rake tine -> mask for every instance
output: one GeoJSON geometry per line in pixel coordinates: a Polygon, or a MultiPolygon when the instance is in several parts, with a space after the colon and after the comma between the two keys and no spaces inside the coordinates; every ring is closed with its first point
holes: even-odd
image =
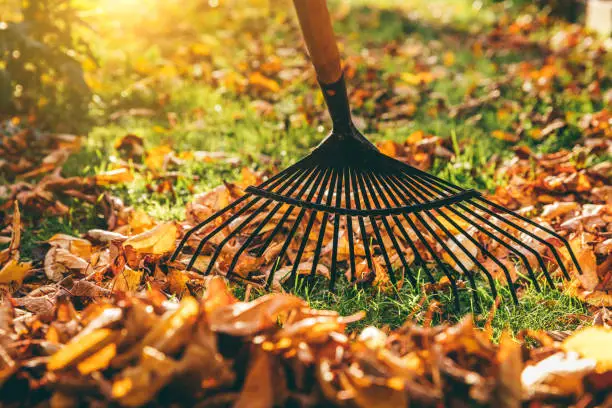
{"type": "Polygon", "coordinates": [[[405,174],[410,177],[426,178],[430,180],[441,188],[445,191],[451,194],[456,194],[464,190],[457,186],[445,180],[432,175],[416,168],[411,167],[408,169],[402,169],[405,174]]]}
{"type": "MultiPolygon", "coordinates": [[[[229,268],[226,274],[226,278],[229,279],[232,274],[235,267],[240,257],[246,248],[250,245],[254,238],[258,235],[261,230],[278,211],[282,205],[282,203],[277,203],[276,205],[268,214],[258,225],[255,229],[249,236],[246,241],[242,244],[234,256],[231,263],[229,268]]],[[[226,239],[235,236],[238,231],[242,229],[241,227],[237,227],[226,239]]],[[[224,244],[225,240],[220,245],[221,248],[224,244]]],[[[264,207],[267,207],[268,203],[267,201],[264,207]]],[[[212,263],[208,265],[210,269],[212,263]]]]}
{"type": "Polygon", "coordinates": [[[210,260],[207,268],[204,274],[207,275],[211,273],[213,266],[225,245],[247,225],[258,215],[265,210],[272,201],[273,200],[268,199],[263,203],[252,213],[233,230],[220,242],[212,256],[210,260]]]}
{"type": "MultiPolygon", "coordinates": [[[[453,294],[456,310],[460,310],[460,307],[458,291],[455,279],[452,274],[452,273],[442,261],[410,218],[405,213],[404,216],[417,236],[426,248],[438,266],[449,280],[451,284],[451,290],[453,294]]],[[[398,190],[394,183],[387,183],[384,179],[380,179],[381,183],[388,189],[391,188],[400,199],[406,203],[410,203],[410,200],[398,190]]],[[[432,235],[434,235],[427,224],[422,219],[418,213],[414,213],[415,216],[419,221],[428,231],[432,235]]],[[[425,270],[434,282],[435,281],[426,267],[425,270]]]]}
{"type": "MultiPolygon", "coordinates": [[[[542,260],[538,253],[534,250],[512,235],[497,226],[477,213],[477,212],[470,209],[461,203],[457,203],[457,206],[472,216],[477,218],[481,222],[490,227],[519,246],[534,254],[541,267],[545,268],[542,260]]],[[[533,269],[530,263],[527,259],[525,255],[514,247],[510,245],[494,234],[475,223],[470,219],[463,217],[461,217],[486,234],[488,236],[503,245],[521,259],[527,270],[537,292],[541,291],[541,290],[533,269]]]]}
{"type": "MultiPolygon", "coordinates": [[[[394,219],[403,236],[411,248],[414,254],[415,258],[423,267],[430,282],[435,284],[435,280],[429,271],[426,267],[426,264],[408,233],[399,219],[395,218],[394,219]]],[[[392,201],[395,206],[401,205],[398,199],[396,194],[392,194],[386,187],[387,194],[392,201]]],[[[403,214],[403,216],[409,224],[419,239],[420,237],[413,222],[407,214],[403,214]]]]}
{"type": "MultiPolygon", "coordinates": [[[[481,201],[499,210],[515,217],[541,230],[558,239],[563,243],[571,257],[577,271],[581,274],[582,272],[575,256],[567,240],[566,239],[550,229],[540,225],[533,221],[519,214],[482,197],[476,199],[481,201]]],[[[542,238],[525,229],[496,213],[482,206],[477,204],[470,200],[470,204],[510,225],[548,247],[552,253],[565,278],[569,280],[571,279],[567,270],[564,264],[561,260],[556,249],[553,245],[542,238]]],[[[444,185],[444,189],[448,191],[460,191],[459,188],[443,180],[423,172],[420,172],[423,176],[439,186],[444,185]]],[[[543,261],[538,255],[536,257],[542,268],[549,286],[555,288],[547,268],[543,265],[543,261]]]]}
{"type": "MultiPolygon", "coordinates": [[[[531,220],[519,214],[509,210],[491,201],[481,197],[478,199],[499,210],[507,213],[518,218],[523,221],[544,231],[563,242],[570,255],[578,273],[582,275],[582,270],[568,241],[563,237],[554,231],[538,224],[531,220]]],[[[571,279],[568,272],[565,267],[563,261],[562,263],[556,250],[550,247],[558,263],[564,274],[565,278],[569,280],[571,279]]]]}
{"type": "MultiPolygon", "coordinates": [[[[542,243],[548,247],[554,252],[554,247],[549,243],[533,234],[527,230],[519,226],[511,221],[492,211],[481,205],[477,204],[470,200],[468,200],[468,203],[481,210],[493,217],[494,217],[502,222],[507,224],[516,229],[520,232],[524,233],[542,243]]],[[[541,256],[538,251],[528,246],[530,252],[534,254],[538,260],[546,279],[550,287],[554,289],[555,287],[554,283],[549,273],[543,258],[541,256]]]]}
{"type": "MultiPolygon", "coordinates": [[[[393,245],[399,257],[402,264],[408,275],[409,280],[413,286],[416,286],[416,281],[413,275],[413,273],[408,263],[403,254],[402,249],[396,239],[392,229],[387,221],[385,217],[383,217],[383,223],[390,236],[393,245]]],[[[377,209],[381,208],[380,204],[372,187],[373,185],[378,194],[381,198],[385,206],[389,207],[390,205],[386,197],[377,182],[372,182],[373,175],[371,173],[366,175],[365,180],[367,186],[373,199],[374,204],[377,209]]],[[[394,215],[392,217],[396,224],[399,223],[398,217],[394,215]]]]}
{"type": "Polygon", "coordinates": [[[209,239],[225,228],[236,219],[244,213],[249,209],[255,204],[261,200],[260,196],[256,198],[249,202],[212,231],[204,237],[202,238],[195,251],[190,261],[187,266],[186,270],[190,271],[197,259],[197,258],[201,253],[205,245],[209,239]]]}
{"type": "MultiPolygon", "coordinates": [[[[456,229],[461,232],[471,242],[481,250],[484,254],[501,268],[506,278],[514,303],[518,305],[518,300],[514,286],[509,272],[506,266],[502,263],[492,254],[486,249],[486,247],[468,233],[443,211],[437,212],[456,229]]],[[[483,270],[486,275],[493,292],[494,297],[496,297],[496,293],[493,282],[493,278],[486,268],[483,270]]],[[[438,188],[427,185],[418,185],[429,191],[433,190],[439,194],[442,194],[438,188]]],[[[458,211],[449,205],[448,209],[459,216],[462,216],[458,211]]],[[[465,217],[463,219],[469,222],[465,217]]]]}
{"type": "MultiPolygon", "coordinates": [[[[368,240],[364,222],[363,217],[357,217],[359,225],[361,235],[362,239],[362,244],[364,248],[365,257],[369,268],[373,272],[374,268],[372,260],[371,253],[368,240]]],[[[351,171],[350,173],[354,199],[355,199],[355,206],[357,210],[361,210],[360,196],[358,186],[357,188],[357,183],[355,171],[351,171]]]]}
{"type": "MultiPolygon", "coordinates": [[[[291,205],[287,210],[272,232],[264,242],[261,247],[258,251],[256,255],[258,257],[263,255],[275,237],[282,228],[284,224],[295,208],[295,205],[291,205]]],[[[325,170],[321,171],[318,167],[316,171],[311,174],[310,179],[305,183],[303,187],[297,195],[302,196],[308,189],[308,187],[312,186],[311,189],[312,194],[309,195],[307,200],[310,200],[315,191],[315,187],[319,184],[325,173],[325,170]],[[315,181],[315,174],[317,174],[315,181]]]]}
{"type": "MultiPolygon", "coordinates": [[[[329,290],[333,292],[334,288],[337,274],[336,266],[337,267],[338,239],[339,228],[340,220],[341,216],[338,214],[334,214],[334,226],[333,230],[332,253],[332,260],[331,264],[330,277],[329,290]]],[[[338,179],[336,185],[336,207],[339,208],[341,207],[342,194],[342,187],[344,171],[340,171],[338,174],[338,179]]]]}
{"type": "MultiPolygon", "coordinates": [[[[425,213],[443,232],[449,239],[453,241],[472,262],[487,276],[490,288],[494,298],[497,297],[497,290],[495,286],[494,281],[491,275],[481,262],[454,236],[430,211],[426,209],[425,213]]],[[[480,305],[477,295],[477,287],[472,272],[468,270],[462,262],[458,262],[458,260],[454,253],[445,247],[445,249],[466,275],[467,275],[473,290],[473,295],[476,306],[480,305]]],[[[412,196],[409,189],[411,187],[411,189],[421,202],[426,202],[427,198],[423,193],[419,186],[406,179],[394,178],[404,186],[403,190],[412,196]]],[[[460,228],[457,228],[462,234],[472,242],[473,238],[467,232],[460,228]]],[[[435,212],[442,216],[448,221],[449,219],[440,208],[435,212]]],[[[481,247],[476,241],[475,245],[480,249],[481,247]]]]}
{"type": "MultiPolygon", "coordinates": [[[[269,289],[273,281],[276,271],[282,260],[289,246],[291,241],[297,230],[306,212],[306,208],[301,208],[301,209],[277,257],[277,261],[272,267],[266,284],[266,288],[269,289]]],[[[322,177],[325,176],[325,181],[320,185],[325,185],[330,177],[330,172],[326,169],[320,173],[315,184],[315,187],[320,182],[322,177]]],[[[307,201],[311,200],[316,191],[313,185],[313,187],[308,194],[307,201]]],[[[291,210],[296,206],[292,206],[291,210]]]]}
{"type": "MultiPolygon", "coordinates": [[[[394,286],[396,285],[396,279],[391,262],[380,233],[375,217],[369,216],[370,220],[384,260],[387,267],[389,277],[391,281],[394,286]]],[[[365,206],[367,210],[372,210],[370,202],[367,196],[366,189],[364,185],[364,177],[363,173],[360,173],[358,179],[362,194],[365,206]]],[[[387,229],[388,225],[384,216],[381,218],[387,229]]]]}
{"type": "MultiPolygon", "coordinates": [[[[316,267],[318,264],[325,234],[329,214],[324,212],[323,215],[318,238],[314,253],[312,267],[310,275],[314,277],[316,273],[316,267]]],[[[330,206],[332,202],[334,190],[336,183],[340,183],[338,172],[334,169],[329,187],[327,191],[326,205],[330,206]]]]}
{"type": "MultiPolygon", "coordinates": [[[[352,223],[352,217],[347,215],[346,218],[347,228],[346,232],[349,246],[349,257],[351,272],[351,283],[356,279],[356,269],[354,249],[354,241],[352,223]]],[[[345,192],[345,202],[346,208],[351,209],[351,192],[350,187],[351,185],[349,177],[349,168],[347,167],[344,172],[345,192]]]]}
{"type": "Polygon", "coordinates": [[[243,202],[252,195],[247,193],[232,203],[228,206],[216,212],[207,218],[185,233],[179,244],[170,259],[171,262],[175,261],[179,254],[190,237],[192,235],[199,230],[209,223],[209,222],[225,213],[234,208],[243,202]]]}
{"type": "Polygon", "coordinates": [[[310,216],[305,232],[304,236],[302,240],[295,259],[292,269],[290,279],[293,282],[297,276],[297,272],[299,267],[299,263],[309,239],[309,235],[314,223],[316,217],[317,211],[313,210],[310,216]]]}
{"type": "MultiPolygon", "coordinates": [[[[424,211],[433,222],[444,232],[446,236],[450,238],[464,253],[487,277],[494,298],[497,296],[497,290],[495,286],[493,278],[489,272],[479,260],[473,255],[471,253],[440,221],[429,209],[424,211]]],[[[421,202],[427,202],[428,198],[424,193],[426,191],[432,193],[428,190],[423,189],[423,186],[413,182],[410,178],[401,179],[398,177],[395,178],[405,187],[409,195],[411,189],[421,202]]],[[[456,223],[453,223],[457,230],[478,248],[482,250],[486,251],[482,246],[467,233],[464,229],[459,227],[456,223]]],[[[453,221],[442,210],[442,208],[436,210],[436,213],[443,217],[447,221],[453,221]]],[[[461,265],[460,266],[465,273],[465,268],[461,265]]]]}
{"type": "MultiPolygon", "coordinates": [[[[190,237],[192,235],[213,220],[245,201],[249,197],[252,195],[246,194],[226,207],[218,211],[185,233],[185,235],[181,240],[170,260],[174,262],[190,237]]],[[[306,160],[302,160],[284,170],[267,180],[261,183],[259,187],[265,187],[269,185],[273,188],[284,180],[292,171],[296,170],[299,164],[306,160]]],[[[199,248],[203,248],[202,244],[199,248]]],[[[194,255],[196,258],[199,254],[198,255],[194,255]]]]}
{"type": "Polygon", "coordinates": [[[266,285],[266,289],[269,289],[273,281],[276,272],[289,246],[292,239],[295,234],[306,211],[304,208],[298,214],[297,218],[286,239],[278,255],[277,260],[273,265],[270,271],[266,285]]]}
{"type": "MultiPolygon", "coordinates": [[[[246,249],[258,235],[261,230],[266,226],[275,214],[276,214],[283,204],[279,202],[260,223],[238,250],[234,256],[231,264],[226,275],[227,278],[229,279],[239,259],[242,254],[246,249]]],[[[303,172],[291,187],[287,194],[291,194],[298,188],[305,178],[311,175],[314,169],[310,169],[303,172]]]]}
{"type": "MultiPolygon", "coordinates": [[[[442,238],[437,234],[433,230],[417,212],[415,215],[431,235],[451,258],[460,268],[463,273],[467,276],[474,293],[472,293],[476,307],[479,307],[479,300],[477,294],[477,290],[475,282],[471,273],[450,248],[442,238]]],[[[446,235],[449,238],[469,257],[476,264],[480,264],[458,240],[431,214],[429,210],[425,210],[424,212],[446,235]]],[[[392,175],[388,178],[414,201],[420,204],[420,202],[412,193],[409,189],[405,187],[397,177],[392,175]]],[[[496,293],[494,286],[492,290],[496,293]]],[[[486,269],[482,266],[481,264],[482,269],[486,269]]]]}
{"type": "MultiPolygon", "coordinates": [[[[235,236],[258,215],[265,210],[272,201],[271,199],[268,199],[263,203],[251,214],[232,231],[225,237],[217,247],[210,260],[205,275],[207,275],[211,273],[213,266],[225,245],[235,236]]],[[[279,192],[282,192],[288,188],[298,176],[301,172],[296,172],[280,187],[279,192]]],[[[203,245],[204,240],[201,241],[200,245],[203,245]]]]}
{"type": "MultiPolygon", "coordinates": [[[[533,253],[537,256],[539,256],[536,251],[529,247],[512,235],[495,225],[475,211],[462,204],[458,204],[457,206],[489,227],[493,229],[519,246],[533,253]]],[[[511,245],[504,245],[522,260],[527,269],[535,288],[538,292],[541,290],[533,269],[525,254],[520,251],[511,245]]],[[[487,235],[491,237],[496,237],[496,235],[485,229],[487,235]]],[[[499,239],[498,242],[504,242],[503,240],[499,239]]]]}
{"type": "MultiPolygon", "coordinates": [[[[316,218],[317,211],[313,210],[311,214],[302,240],[295,259],[291,273],[290,280],[293,281],[296,279],[297,273],[299,266],[300,261],[304,251],[309,239],[310,232],[316,218]]],[[[330,169],[327,173],[324,181],[321,185],[319,189],[317,197],[315,201],[318,205],[321,203],[325,194],[327,184],[333,172],[334,171],[330,169]]],[[[330,181],[329,185],[330,189],[332,184],[330,181]]],[[[303,211],[307,210],[304,207],[302,210],[303,211]]]]}
{"type": "MultiPolygon", "coordinates": [[[[451,206],[449,209],[455,214],[486,235],[500,244],[519,257],[528,270],[531,277],[534,276],[530,264],[522,253],[494,234],[469,218],[463,213],[451,206]]],[[[498,261],[495,256],[491,255],[491,259],[497,263],[503,270],[511,290],[514,299],[516,299],[516,303],[518,303],[518,299],[517,299],[514,286],[508,270],[505,265],[498,261]]],[[[439,189],[440,187],[427,180],[420,179],[419,182],[423,183],[433,189],[439,189]]],[[[536,280],[534,281],[536,289],[539,290],[539,286],[536,280]]],[[[469,212],[467,213],[471,214],[473,213],[469,212]]]]}

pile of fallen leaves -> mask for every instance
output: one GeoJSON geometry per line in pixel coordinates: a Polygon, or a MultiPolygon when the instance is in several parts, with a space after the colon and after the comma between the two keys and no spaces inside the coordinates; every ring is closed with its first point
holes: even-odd
{"type": "Polygon", "coordinates": [[[595,321],[596,327],[586,327],[559,341],[542,332],[521,332],[519,343],[505,333],[498,346],[492,343],[490,329],[476,329],[469,316],[454,326],[418,327],[409,320],[398,330],[387,332],[369,326],[359,333],[347,334],[346,325],[363,317],[361,313],[344,318],[333,312],[312,309],[301,299],[289,294],[270,294],[249,302],[238,301],[229,291],[221,277],[208,279],[203,297],[186,296],[179,302],[169,302],[166,296],[154,289],[136,295],[118,294],[107,300],[94,303],[77,313],[67,291],[58,297],[57,307],[50,316],[34,315],[14,306],[7,299],[0,312],[0,396],[5,406],[34,405],[48,399],[51,406],[75,406],[113,402],[123,406],[153,405],[266,407],[277,406],[354,406],[359,407],[396,406],[463,406],[474,404],[499,407],[518,407],[527,402],[608,406],[611,402],[612,368],[610,315],[603,309],[595,321]],[[526,339],[534,340],[539,347],[526,347],[526,339]]]}

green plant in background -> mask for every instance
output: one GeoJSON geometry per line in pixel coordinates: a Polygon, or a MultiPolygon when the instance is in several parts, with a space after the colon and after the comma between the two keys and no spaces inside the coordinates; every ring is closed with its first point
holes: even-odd
{"type": "Polygon", "coordinates": [[[86,122],[73,119],[86,117],[91,94],[90,90],[85,80],[82,64],[87,59],[95,64],[95,58],[88,45],[77,33],[77,28],[86,27],[86,23],[78,17],[78,11],[69,0],[24,0],[3,6],[3,15],[7,22],[0,18],[0,114],[5,115],[29,115],[39,126],[70,131],[82,130],[86,122]]]}

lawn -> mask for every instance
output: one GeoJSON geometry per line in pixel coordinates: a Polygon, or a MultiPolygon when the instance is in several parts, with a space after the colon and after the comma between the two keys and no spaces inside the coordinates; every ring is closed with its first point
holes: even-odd
{"type": "MultiPolygon", "coordinates": [[[[192,14],[174,32],[168,25],[170,20],[187,17],[168,4],[168,14],[143,14],[133,21],[127,19],[128,10],[105,9],[103,14],[95,17],[96,29],[105,32],[98,44],[102,68],[86,74],[95,92],[95,124],[80,150],[69,158],[62,171],[67,176],[89,176],[118,167],[119,158],[115,142],[130,133],[141,137],[147,150],[168,146],[176,153],[199,151],[221,151],[241,159],[238,167],[215,161],[186,160],[181,163],[171,192],[156,193],[152,187],[159,183],[150,172],[137,172],[134,181],[111,186],[110,191],[129,205],[142,210],[158,220],[180,220],[185,218],[185,206],[195,194],[207,191],[225,181],[232,182],[239,178],[242,165],[264,173],[283,168],[309,152],[330,128],[310,70],[305,66],[292,11],[286,7],[232,11],[205,7],[200,15],[192,14]],[[288,74],[305,78],[279,90],[268,84],[246,87],[235,77],[247,75],[263,61],[281,66],[288,74]],[[219,86],[208,78],[214,68],[227,70],[219,86]],[[286,47],[288,56],[273,55],[274,48],[286,47]],[[223,24],[228,15],[233,18],[232,24],[223,24]],[[109,113],[119,113],[109,120],[109,113]]],[[[478,39],[500,24],[510,45],[515,31],[534,31],[531,37],[547,40],[557,33],[578,29],[539,22],[545,15],[520,14],[513,8],[505,11],[501,4],[479,8],[476,2],[405,2],[362,2],[337,7],[335,28],[339,34],[345,60],[356,73],[347,85],[357,92],[387,92],[388,77],[401,77],[396,86],[414,90],[389,113],[368,95],[353,110],[365,134],[374,141],[391,140],[399,142],[420,131],[443,138],[457,150],[452,160],[433,157],[432,173],[464,187],[491,191],[508,181],[495,174],[491,159],[500,161],[513,156],[511,146],[527,145],[536,152],[553,152],[572,148],[581,135],[577,126],[567,126],[539,140],[526,135],[514,143],[493,137],[494,132],[514,133],[517,122],[529,126],[530,118],[520,119],[521,114],[553,111],[562,118],[602,110],[605,101],[590,97],[587,87],[602,74],[601,85],[609,83],[609,58],[600,66],[589,62],[578,84],[586,87],[578,92],[553,92],[571,81],[562,70],[574,62],[542,55],[535,45],[518,47],[489,45],[484,51],[478,39]],[[472,115],[450,116],[448,108],[439,108],[441,101],[448,106],[458,106],[470,98],[484,95],[487,84],[508,81],[501,98],[482,105],[472,115]],[[520,62],[535,80],[555,81],[535,96],[520,89],[523,76],[513,77],[508,72],[520,62]],[[551,63],[561,71],[558,78],[538,77],[538,68],[551,63]],[[405,52],[395,56],[390,50],[405,47],[405,52]],[[368,71],[376,73],[373,79],[366,78],[368,71]]],[[[508,326],[515,332],[521,329],[571,330],[580,324],[588,309],[562,292],[546,289],[540,293],[527,286],[520,307],[514,307],[506,290],[503,303],[493,322],[497,330],[508,326]]],[[[399,326],[417,306],[421,293],[408,285],[397,293],[383,293],[376,289],[356,290],[346,285],[333,294],[304,289],[305,296],[315,307],[333,309],[345,313],[368,310],[367,318],[360,324],[399,326]]],[[[90,228],[104,226],[99,218],[76,201],[70,216],[45,220],[35,232],[27,234],[26,247],[60,232],[83,234],[90,228]]],[[[460,312],[450,308],[439,318],[452,321],[475,308],[466,294],[460,312]]],[[[483,322],[494,300],[484,288],[481,292],[483,322]]],[[[147,4],[152,9],[161,5],[147,4]]]]}
{"type": "MultiPolygon", "coordinates": [[[[536,217],[559,203],[577,203],[570,212],[562,210],[546,220],[567,238],[588,234],[582,241],[596,278],[594,293],[610,296],[610,164],[612,115],[604,109],[612,103],[612,43],[534,6],[486,1],[390,0],[331,1],[331,9],[341,51],[356,124],[383,152],[401,158],[461,187],[478,189],[513,209],[536,217]],[[580,227],[558,227],[577,216],[580,227]],[[541,183],[546,180],[568,173],[566,179],[541,183]],[[597,206],[596,220],[586,214],[597,206]],[[564,156],[563,165],[547,165],[564,156]]],[[[95,179],[94,201],[72,194],[52,197],[70,210],[45,212],[48,205],[22,206],[21,260],[40,266],[42,248],[58,233],[84,237],[91,229],[111,229],[109,218],[100,205],[111,197],[155,224],[185,220],[191,201],[224,183],[245,183],[275,173],[307,154],[329,132],[330,124],[289,2],[251,0],[237,7],[232,1],[127,1],[122,6],[110,0],[83,0],[84,19],[91,27],[81,33],[91,44],[98,63],[83,59],[84,77],[93,95],[84,118],[62,111],[36,127],[54,134],[81,132],[80,145],[59,165],[63,178],[95,179]]],[[[425,281],[425,270],[417,268],[417,288],[406,282],[399,289],[386,284],[353,285],[343,279],[332,294],[323,277],[285,287],[303,297],[312,308],[335,310],[343,316],[365,311],[365,318],[349,325],[350,332],[372,325],[387,330],[400,328],[408,317],[419,323],[455,323],[471,312],[478,327],[491,326],[495,343],[507,328],[515,336],[528,330],[559,333],[590,325],[594,314],[606,301],[589,301],[585,288],[565,282],[559,273],[553,275],[555,289],[548,287],[542,273],[538,277],[542,290],[538,292],[523,271],[517,269],[518,306],[513,303],[506,283],[500,278],[497,304],[483,277],[477,277],[478,305],[469,288],[460,292],[460,310],[454,309],[452,296],[439,271],[433,270],[439,289],[425,281]]],[[[5,169],[0,173],[0,202],[8,215],[17,196],[12,186],[21,181],[37,184],[53,167],[27,178],[5,169]]],[[[265,289],[232,281],[231,288],[237,299],[251,300],[266,293],[265,289]]],[[[163,289],[168,298],[175,302],[190,294],[201,296],[201,287],[188,282],[178,294],[170,286],[163,289]]],[[[28,128],[24,120],[13,119],[14,128],[28,128]]],[[[22,290],[34,288],[34,281],[26,279],[22,290]]],[[[124,234],[128,226],[114,225],[124,234]]],[[[145,277],[158,273],[147,269],[145,277]]]]}

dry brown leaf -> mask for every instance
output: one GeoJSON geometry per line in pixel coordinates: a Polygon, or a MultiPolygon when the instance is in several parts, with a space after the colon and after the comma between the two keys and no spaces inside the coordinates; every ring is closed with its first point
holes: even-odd
{"type": "Polygon", "coordinates": [[[560,202],[558,201],[552,204],[545,205],[541,214],[541,217],[548,219],[552,219],[566,214],[579,208],[579,204],[575,202],[560,202]]]}
{"type": "Polygon", "coordinates": [[[7,261],[12,258],[19,261],[19,250],[21,239],[21,218],[18,201],[15,200],[13,205],[14,209],[12,219],[12,224],[11,237],[9,243],[9,247],[1,251],[0,252],[0,265],[4,264],[7,261]]]}
{"type": "Polygon", "coordinates": [[[597,267],[596,258],[593,249],[584,242],[584,237],[581,235],[570,241],[570,245],[577,259],[582,271],[582,274],[576,273],[574,274],[575,278],[579,280],[585,290],[590,291],[594,290],[599,283],[599,278],[597,274],[597,267]]]}
{"type": "Polygon", "coordinates": [[[504,408],[517,408],[521,407],[522,401],[521,374],[523,370],[523,364],[520,344],[513,340],[509,332],[504,331],[501,338],[497,358],[499,362],[499,368],[498,381],[495,396],[496,401],[494,405],[504,408]]]}
{"type": "Polygon", "coordinates": [[[139,162],[144,154],[144,142],[142,138],[134,134],[128,134],[119,139],[115,142],[114,147],[120,154],[123,157],[127,159],[131,159],[139,162]]]}
{"type": "Polygon", "coordinates": [[[273,358],[270,354],[260,350],[255,354],[254,361],[249,369],[246,379],[239,398],[234,406],[237,408],[265,408],[279,405],[283,402],[283,398],[276,398],[280,393],[282,397],[287,397],[282,393],[286,393],[285,385],[283,382],[283,377],[274,372],[274,365],[273,358]]]}
{"type": "Polygon", "coordinates": [[[59,247],[52,246],[46,254],[44,262],[44,270],[47,278],[55,282],[60,281],[65,273],[72,272],[85,276],[94,271],[90,263],[84,259],[76,255],[72,254],[69,250],[59,247]]]}
{"type": "Polygon", "coordinates": [[[56,234],[47,241],[53,246],[67,250],[71,253],[85,260],[89,260],[92,254],[92,250],[93,250],[91,242],[87,240],[75,237],[70,236],[65,234],[56,234]]]}
{"type": "Polygon", "coordinates": [[[271,327],[275,326],[280,315],[287,312],[301,307],[305,307],[306,303],[298,297],[286,294],[269,294],[261,297],[251,302],[240,302],[215,308],[208,314],[211,327],[214,331],[230,334],[236,336],[248,336],[271,327]]]}
{"type": "Polygon", "coordinates": [[[196,320],[199,310],[198,302],[193,297],[184,297],[176,310],[167,312],[143,338],[135,345],[131,349],[120,355],[113,362],[113,366],[120,367],[138,356],[147,347],[151,347],[163,353],[173,353],[185,344],[189,339],[187,334],[190,333],[196,320]]]}

